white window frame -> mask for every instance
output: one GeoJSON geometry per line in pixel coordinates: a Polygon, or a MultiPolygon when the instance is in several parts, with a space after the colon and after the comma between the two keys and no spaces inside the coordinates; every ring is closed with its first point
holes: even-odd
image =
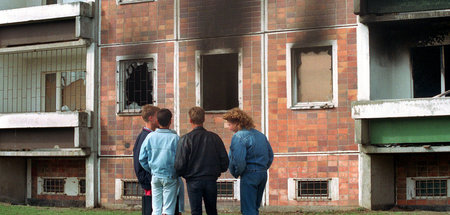
{"type": "Polygon", "coordinates": [[[118,5],[129,4],[139,3],[146,2],[154,2],[158,0],[116,0],[116,4],[118,5]]]}
{"type": "Polygon", "coordinates": [[[337,54],[338,46],[336,40],[329,40],[331,41],[326,41],[314,43],[300,44],[288,43],[286,46],[286,68],[287,100],[287,109],[324,109],[338,107],[338,52],[337,54]],[[292,57],[292,49],[303,48],[325,47],[330,45],[332,49],[332,92],[332,100],[324,102],[296,102],[295,94],[294,91],[296,91],[296,86],[293,86],[293,80],[297,77],[293,74],[292,67],[293,60],[292,57]]]}
{"type": "Polygon", "coordinates": [[[335,177],[331,178],[288,178],[288,200],[307,201],[334,201],[339,200],[339,178],[335,177]],[[326,197],[299,197],[298,194],[298,189],[297,189],[299,181],[328,181],[328,196],[326,197]]]}
{"type": "Polygon", "coordinates": [[[219,179],[215,182],[233,182],[233,191],[234,197],[233,195],[232,199],[229,197],[217,197],[218,200],[235,200],[240,201],[240,179],[219,179]]]}
{"type": "MultiPolygon", "coordinates": [[[[202,71],[201,56],[208,55],[232,54],[238,54],[238,100],[239,108],[243,110],[243,79],[242,56],[242,48],[238,49],[214,49],[205,51],[197,50],[195,53],[195,61],[196,59],[195,68],[195,78],[196,102],[196,106],[203,107],[203,94],[202,87],[203,89],[202,76],[202,71]]],[[[210,111],[205,111],[208,113],[224,113],[229,110],[212,110],[210,111]]]]}
{"type": "Polygon", "coordinates": [[[406,180],[406,194],[407,200],[422,199],[445,199],[450,198],[450,176],[442,176],[440,177],[407,177],[406,180]],[[447,196],[416,196],[416,181],[419,180],[447,180],[447,196]]]}
{"type": "Polygon", "coordinates": [[[158,106],[157,87],[158,89],[157,82],[158,84],[157,75],[157,70],[158,72],[157,66],[158,62],[156,53],[151,53],[153,54],[133,55],[116,56],[116,113],[119,115],[140,115],[140,109],[135,109],[125,110],[125,107],[121,107],[121,105],[124,105],[125,94],[124,83],[124,75],[121,75],[125,71],[121,71],[121,62],[126,61],[135,60],[137,61],[149,59],[153,59],[153,97],[154,103],[151,105],[158,106]],[[123,83],[122,85],[120,84],[121,80],[123,83]],[[122,104],[121,102],[122,99],[122,104]]]}

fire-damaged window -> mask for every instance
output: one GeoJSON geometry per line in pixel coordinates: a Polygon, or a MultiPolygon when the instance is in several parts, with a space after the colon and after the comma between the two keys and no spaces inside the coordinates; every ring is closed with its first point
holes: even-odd
{"type": "Polygon", "coordinates": [[[414,90],[414,98],[432,97],[450,90],[450,45],[443,46],[439,46],[419,47],[411,49],[412,70],[414,90]]]}
{"type": "Polygon", "coordinates": [[[135,56],[129,57],[128,56],[122,57],[118,57],[117,84],[117,92],[118,96],[117,107],[118,113],[127,114],[125,113],[138,114],[142,106],[148,104],[156,105],[156,94],[155,90],[156,76],[156,55],[149,55],[144,58],[136,58],[135,56]]]}
{"type": "Polygon", "coordinates": [[[334,45],[330,45],[307,47],[296,47],[288,44],[288,63],[287,61],[288,71],[288,107],[293,109],[330,108],[334,107],[336,103],[335,99],[337,99],[336,93],[337,77],[335,60],[336,56],[334,45]]]}
{"type": "Polygon", "coordinates": [[[200,74],[201,85],[200,83],[200,98],[201,106],[207,111],[222,111],[231,109],[235,107],[239,107],[239,68],[240,60],[239,53],[215,53],[202,54],[199,58],[200,74]]]}

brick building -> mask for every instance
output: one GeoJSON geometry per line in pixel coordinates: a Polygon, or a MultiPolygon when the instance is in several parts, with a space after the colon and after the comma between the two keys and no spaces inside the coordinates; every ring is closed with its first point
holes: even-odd
{"type": "MultiPolygon", "coordinates": [[[[242,1],[238,0],[224,1],[169,1],[101,0],[101,73],[100,106],[101,138],[99,155],[100,165],[100,206],[115,207],[140,204],[129,188],[136,185],[131,156],[134,140],[143,124],[138,114],[139,106],[136,101],[128,101],[127,88],[132,78],[129,68],[134,65],[132,69],[145,65],[152,78],[146,79],[152,87],[153,103],[158,106],[168,108],[175,113],[173,127],[181,136],[190,130],[187,113],[190,107],[197,105],[204,107],[207,111],[205,127],[219,134],[228,148],[233,134],[225,129],[221,117],[225,110],[238,106],[250,114],[255,120],[257,128],[267,135],[275,153],[275,160],[269,172],[269,180],[263,204],[295,210],[300,206],[358,206],[358,146],[354,141],[354,122],[351,116],[351,102],[356,100],[357,91],[356,68],[356,17],[353,13],[353,1],[242,1]],[[317,70],[309,69],[321,65],[317,70]]],[[[226,172],[219,180],[219,207],[239,206],[239,182],[226,172]]]]}
{"type": "MultiPolygon", "coordinates": [[[[416,93],[433,94],[438,83],[439,93],[446,91],[446,64],[418,65],[408,59],[435,56],[439,62],[446,62],[445,52],[448,48],[448,4],[438,1],[435,5],[399,10],[408,6],[380,1],[318,0],[231,0],[225,1],[189,0],[105,0],[91,1],[67,0],[43,1],[23,0],[13,4],[4,4],[0,14],[10,15],[0,22],[0,100],[0,169],[17,169],[10,175],[0,177],[0,182],[8,185],[0,188],[0,200],[23,203],[118,208],[139,206],[141,193],[134,173],[132,154],[135,139],[143,125],[139,112],[142,105],[149,103],[172,110],[174,117],[172,128],[182,135],[190,131],[187,111],[193,106],[201,106],[207,111],[205,127],[220,135],[228,150],[233,133],[224,128],[222,114],[231,107],[240,107],[252,116],[258,129],[266,134],[274,150],[275,155],[263,201],[268,210],[297,211],[301,208],[342,208],[363,206],[372,209],[396,206],[448,209],[449,181],[448,110],[447,98],[415,98],[416,93]],[[415,91],[412,76],[428,77],[420,68],[434,66],[443,75],[415,91]],[[16,37],[43,27],[57,32],[58,37],[33,35],[25,39],[16,37]],[[419,40],[439,38],[438,44],[417,46],[419,40]],[[415,40],[404,40],[415,29],[422,29],[415,40]],[[436,192],[427,190],[428,183],[437,187],[436,192]],[[20,192],[12,192],[14,187],[24,187],[20,192]],[[23,13],[23,19],[10,14],[23,13]]],[[[219,208],[239,208],[239,181],[226,172],[218,181],[219,208]]]]}

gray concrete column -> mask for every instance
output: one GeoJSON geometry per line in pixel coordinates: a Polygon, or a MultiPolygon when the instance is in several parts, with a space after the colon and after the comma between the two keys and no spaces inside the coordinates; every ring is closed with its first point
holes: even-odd
{"type": "Polygon", "coordinates": [[[92,208],[98,205],[98,192],[99,188],[98,179],[98,169],[97,154],[95,153],[91,153],[89,157],[86,158],[86,207],[88,208],[92,208]]]}

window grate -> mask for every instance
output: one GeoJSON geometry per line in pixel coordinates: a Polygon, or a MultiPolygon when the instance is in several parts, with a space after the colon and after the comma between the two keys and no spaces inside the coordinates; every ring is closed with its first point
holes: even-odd
{"type": "Polygon", "coordinates": [[[217,196],[218,198],[233,199],[234,197],[234,182],[232,181],[218,181],[217,184],[217,196]]]}
{"type": "Polygon", "coordinates": [[[43,187],[43,191],[46,193],[64,193],[65,179],[44,179],[43,187]]]}
{"type": "Polygon", "coordinates": [[[431,179],[427,180],[417,180],[416,183],[416,188],[415,192],[417,197],[434,197],[447,196],[447,180],[434,179],[431,179]]]}
{"type": "Polygon", "coordinates": [[[123,184],[123,196],[133,197],[136,196],[142,196],[144,193],[144,191],[137,181],[124,181],[123,184]]]}
{"type": "Polygon", "coordinates": [[[297,198],[328,198],[330,197],[329,186],[329,181],[331,180],[299,180],[298,179],[296,189],[297,187],[297,198]]]}
{"type": "Polygon", "coordinates": [[[140,112],[142,106],[148,104],[155,104],[154,83],[154,77],[155,73],[154,64],[154,59],[150,58],[148,59],[134,60],[124,60],[120,61],[119,72],[119,90],[118,94],[119,102],[118,100],[119,108],[119,113],[132,113],[136,114],[140,112]]]}
{"type": "Polygon", "coordinates": [[[85,194],[86,192],[86,180],[84,179],[80,179],[79,182],[79,193],[81,194],[85,194]]]}
{"type": "Polygon", "coordinates": [[[86,48],[82,47],[73,47],[48,50],[38,50],[29,52],[11,53],[0,54],[0,113],[50,112],[59,111],[85,111],[86,101],[86,48]]]}

